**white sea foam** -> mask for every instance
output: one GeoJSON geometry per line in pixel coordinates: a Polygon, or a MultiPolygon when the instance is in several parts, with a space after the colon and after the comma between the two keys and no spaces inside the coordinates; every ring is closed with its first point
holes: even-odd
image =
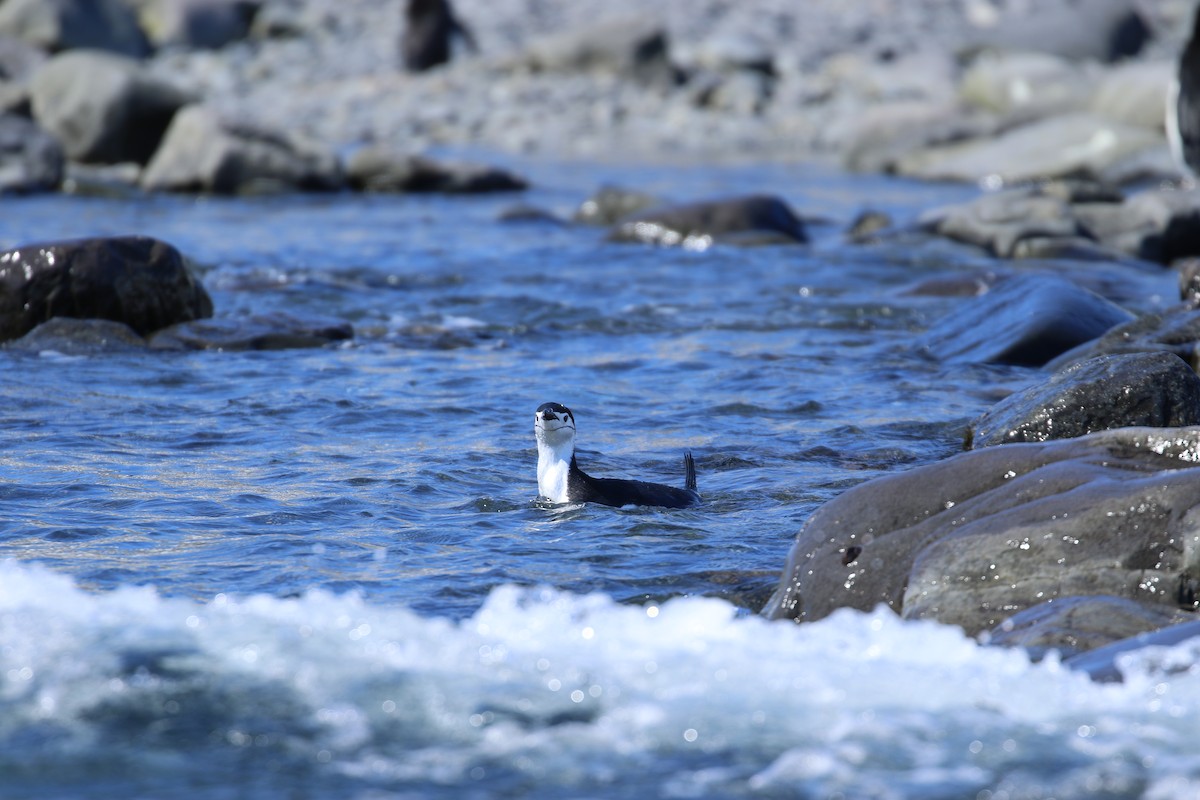
{"type": "Polygon", "coordinates": [[[219,751],[281,753],[363,791],[402,787],[448,792],[466,785],[482,791],[494,780],[552,797],[587,786],[589,796],[830,795],[889,798],[1004,796],[1173,797],[1200,787],[1200,752],[1194,747],[1194,721],[1200,709],[1200,677],[1193,645],[1126,657],[1124,684],[1096,684],[1052,660],[1034,665],[1020,652],[981,647],[952,627],[901,621],[888,611],[839,613],[816,624],[767,623],[718,600],[690,598],[644,607],[542,589],[500,588],[468,619],[458,622],[372,604],[356,596],[312,592],[298,598],[218,596],[207,603],[161,596],[147,587],[92,594],[62,575],[10,561],[0,565],[0,769],[33,758],[86,778],[85,756],[102,759],[124,740],[137,743],[141,765],[166,777],[219,751]],[[28,734],[49,726],[57,733],[49,740],[28,734]]]}

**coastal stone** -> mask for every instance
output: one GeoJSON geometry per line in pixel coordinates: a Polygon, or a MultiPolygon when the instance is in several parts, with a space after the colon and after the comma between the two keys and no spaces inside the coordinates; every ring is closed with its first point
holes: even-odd
{"type": "Polygon", "coordinates": [[[212,301],[175,247],[150,237],[131,236],[83,239],[30,245],[0,253],[0,342],[22,336],[38,325],[54,317],[95,318],[125,323],[142,336],[173,323],[212,316],[212,301]]]}
{"type": "Polygon", "coordinates": [[[981,296],[967,301],[935,324],[918,341],[918,345],[940,360],[961,363],[996,363],[1039,367],[1069,349],[1100,336],[1113,327],[1132,320],[1131,314],[1096,294],[1058,276],[1037,274],[1022,274],[1005,279],[981,296]]]}
{"type": "Polygon", "coordinates": [[[147,345],[146,340],[126,324],[102,319],[79,319],[64,317],[55,317],[40,324],[27,334],[4,345],[6,349],[41,353],[50,352],[66,355],[87,355],[144,349],[147,345]]]}
{"type": "MultiPolygon", "coordinates": [[[[931,619],[963,627],[971,636],[993,629],[1017,613],[1053,600],[1098,595],[1122,598],[1165,611],[1178,607],[1181,579],[1200,568],[1200,428],[1125,428],[1045,443],[1022,443],[971,451],[935,463],[862,483],[820,507],[805,523],[793,545],[778,588],[762,612],[769,618],[816,621],[843,607],[869,610],[883,602],[907,619],[931,619]]],[[[1118,638],[1126,629],[1122,624],[1117,631],[1089,631],[1094,641],[1118,638]]]]}
{"type": "Polygon", "coordinates": [[[1066,176],[1102,177],[1106,169],[1124,159],[1143,150],[1161,146],[1161,136],[1154,131],[1108,120],[1091,113],[1071,113],[1039,120],[1007,131],[995,137],[932,147],[907,155],[897,161],[896,169],[899,174],[923,179],[978,182],[986,180],[1012,184],[1066,176]]]}
{"type": "Polygon", "coordinates": [[[196,49],[216,49],[247,37],[255,15],[263,4],[261,0],[140,0],[138,11],[139,22],[153,44],[159,47],[178,46],[196,49]]]}
{"type": "Polygon", "coordinates": [[[830,146],[840,151],[843,164],[849,169],[862,172],[896,172],[900,161],[912,154],[942,144],[993,135],[995,127],[994,119],[978,113],[966,112],[955,103],[920,99],[901,99],[870,104],[846,114],[842,123],[833,125],[830,146]]]}
{"type": "Polygon", "coordinates": [[[706,201],[683,205],[663,207],[633,214],[610,231],[610,240],[666,245],[702,246],[713,241],[736,240],[749,235],[769,235],[772,242],[803,243],[808,240],[804,225],[787,204],[777,197],[756,195],[722,200],[706,201]]]}
{"type": "Polygon", "coordinates": [[[1054,374],[1046,381],[1010,395],[973,422],[969,434],[969,447],[978,448],[1015,442],[1044,441],[1082,436],[1095,431],[1124,427],[1179,427],[1200,424],[1200,376],[1175,354],[1160,352],[1106,355],[1079,362],[1054,374]]]}
{"type": "Polygon", "coordinates": [[[104,50],[135,58],[144,57],[149,51],[149,46],[130,6],[120,0],[5,0],[0,6],[0,33],[14,36],[51,52],[85,48],[104,50]]]}
{"type": "Polygon", "coordinates": [[[1188,659],[1182,664],[1168,654],[1165,659],[1153,659],[1147,648],[1162,648],[1160,652],[1169,653],[1172,647],[1200,636],[1200,620],[1193,619],[1189,621],[1181,621],[1160,629],[1138,633],[1087,652],[1080,653],[1065,660],[1064,665],[1087,674],[1094,680],[1101,682],[1120,682],[1124,678],[1118,663],[1118,658],[1136,650],[1147,650],[1148,657],[1158,662],[1157,672],[1166,675],[1188,669],[1194,664],[1194,659],[1188,659]]]}
{"type": "Polygon", "coordinates": [[[1155,313],[1147,314],[1113,328],[1100,337],[1064,352],[1046,365],[1048,369],[1056,371],[1063,370],[1074,364],[1106,354],[1154,353],[1161,352],[1171,353],[1186,361],[1195,371],[1200,365],[1200,310],[1190,303],[1155,313]]]}
{"type": "Polygon", "coordinates": [[[666,79],[674,83],[674,70],[669,61],[667,31],[654,14],[641,13],[598,21],[581,28],[545,35],[530,43],[518,64],[534,71],[557,72],[584,71],[605,72],[650,82],[666,79]]]}
{"type": "Polygon", "coordinates": [[[424,157],[406,154],[383,146],[368,146],[357,150],[350,158],[346,166],[346,174],[349,185],[356,189],[373,192],[435,192],[461,194],[506,191],[520,191],[528,188],[527,181],[514,174],[498,167],[459,161],[437,161],[424,157]]]}
{"type": "Polygon", "coordinates": [[[219,194],[247,194],[302,190],[311,191],[332,191],[343,186],[343,177],[337,159],[333,154],[299,144],[280,133],[235,124],[227,121],[214,109],[201,105],[191,105],[180,110],[173,119],[161,144],[142,175],[142,188],[152,191],[208,192],[219,194]]]}
{"type": "Polygon", "coordinates": [[[94,51],[73,51],[53,57],[37,71],[31,80],[31,98],[34,117],[44,128],[59,139],[68,157],[83,162],[119,163],[124,161],[147,162],[159,144],[176,111],[191,99],[190,94],[148,73],[138,62],[122,56],[94,51]]]}
{"type": "Polygon", "coordinates": [[[1066,200],[1042,193],[1035,188],[1024,187],[986,194],[966,203],[933,210],[923,215],[918,223],[927,231],[955,240],[978,246],[1001,258],[1012,258],[1020,241],[1032,238],[1074,238],[1089,235],[1075,217],[1071,205],[1066,200]]]}
{"type": "Polygon", "coordinates": [[[26,82],[48,58],[46,51],[21,39],[0,32],[0,79],[7,81],[26,82]]]}
{"type": "Polygon", "coordinates": [[[610,226],[625,218],[642,211],[662,206],[664,201],[658,196],[648,193],[615,186],[604,186],[580,205],[572,218],[576,222],[593,225],[610,226]]]}
{"type": "Polygon", "coordinates": [[[0,194],[23,194],[56,190],[62,181],[64,166],[64,154],[57,140],[27,118],[14,115],[0,115],[0,194]]]}
{"type": "Polygon", "coordinates": [[[1136,0],[1090,0],[1086,3],[1038,5],[1032,13],[1004,15],[995,25],[976,31],[971,47],[1046,53],[1074,60],[1086,60],[1109,63],[1138,54],[1150,39],[1152,34],[1137,6],[1136,0]]]}
{"type": "Polygon", "coordinates": [[[1033,606],[1005,620],[982,637],[990,644],[1009,647],[1021,647],[1038,657],[1055,650],[1064,658],[1105,646],[1111,643],[1154,631],[1192,619],[1190,612],[1163,606],[1153,606],[1118,597],[1098,595],[1094,596],[1062,598],[1033,606]]]}
{"type": "Polygon", "coordinates": [[[1089,104],[1089,109],[1101,117],[1123,123],[1158,131],[1163,127],[1167,90],[1174,75],[1175,65],[1172,61],[1156,60],[1144,62],[1132,62],[1119,64],[1106,71],[1100,78],[1089,104]]]}
{"type": "Polygon", "coordinates": [[[1082,66],[1058,57],[1042,53],[999,51],[984,51],[965,70],[959,85],[959,97],[968,105],[999,114],[1008,114],[1019,111],[1041,116],[1051,112],[1060,113],[1084,108],[1093,90],[1094,77],[1082,66]]]}
{"type": "Polygon", "coordinates": [[[318,319],[299,319],[286,314],[277,313],[236,318],[224,317],[184,322],[158,331],[149,338],[150,347],[156,349],[181,350],[208,350],[231,351],[296,349],[321,347],[352,339],[355,332],[350,324],[340,320],[318,319]]]}

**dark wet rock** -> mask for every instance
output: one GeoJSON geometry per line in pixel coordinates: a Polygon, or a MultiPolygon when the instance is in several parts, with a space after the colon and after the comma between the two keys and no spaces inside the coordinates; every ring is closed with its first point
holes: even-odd
{"type": "Polygon", "coordinates": [[[155,349],[184,350],[209,350],[232,351],[297,349],[320,347],[352,339],[355,332],[350,324],[340,320],[314,319],[298,319],[285,314],[271,314],[237,318],[225,317],[184,322],[159,331],[149,338],[150,346],[155,349]]]}
{"type": "Polygon", "coordinates": [[[804,243],[808,239],[803,223],[785,202],[773,196],[756,195],[744,197],[664,207],[634,214],[623,221],[611,231],[610,238],[615,241],[639,242],[662,245],[688,245],[715,240],[748,243],[748,237],[766,236],[770,243],[804,243]]]}
{"type": "Polygon", "coordinates": [[[92,51],[74,51],[55,56],[38,70],[31,81],[31,98],[34,117],[44,128],[58,138],[70,159],[86,162],[115,163],[132,161],[143,164],[150,159],[177,110],[192,99],[188,93],[148,73],[138,62],[122,56],[92,51]]]}
{"type": "Polygon", "coordinates": [[[1087,3],[1057,4],[1025,14],[1014,14],[1002,17],[997,24],[979,31],[971,45],[976,48],[985,48],[1053,54],[1067,59],[1112,62],[1138,54],[1151,38],[1151,32],[1133,0],[1088,0],[1087,3]]]}
{"type": "Polygon", "coordinates": [[[199,104],[182,108],[173,119],[161,145],[143,172],[142,187],[151,191],[207,192],[219,194],[251,194],[293,191],[330,191],[342,188],[343,178],[337,158],[331,153],[303,145],[280,133],[236,124],[225,120],[213,109],[199,104]]]}
{"type": "Polygon", "coordinates": [[[668,39],[666,29],[654,14],[645,13],[598,21],[583,28],[543,36],[531,42],[519,64],[534,71],[556,72],[575,71],[607,72],[651,82],[663,80],[674,81],[674,71],[668,56],[668,39]]]}
{"type": "Polygon", "coordinates": [[[142,335],[179,322],[212,316],[212,301],[175,247],[153,238],[134,236],[86,239],[30,245],[0,254],[0,341],[18,338],[53,317],[93,318],[123,322],[142,335]]]}
{"type": "Polygon", "coordinates": [[[1113,328],[1100,337],[1064,352],[1046,365],[1049,370],[1063,370],[1072,365],[1101,355],[1163,352],[1172,353],[1187,362],[1193,369],[1197,369],[1200,350],[1200,310],[1189,304],[1142,316],[1113,328]]]}
{"type": "Polygon", "coordinates": [[[1047,381],[1011,395],[983,414],[971,427],[971,446],[977,448],[1008,443],[1070,438],[1097,431],[1123,427],[1179,427],[1200,424],[1200,377],[1179,357],[1167,352],[1101,356],[1078,363],[1051,376],[1047,381]]]}
{"type": "MultiPolygon", "coordinates": [[[[1101,595],[1127,599],[1164,612],[1177,608],[1181,575],[1195,574],[1200,563],[1200,465],[1200,428],[1122,428],[1073,439],[985,448],[858,485],[816,510],[799,533],[775,594],[762,612],[770,618],[816,621],[845,606],[868,611],[883,602],[907,619],[932,619],[961,626],[972,635],[993,629],[1020,611],[1067,598],[1101,595]],[[853,562],[842,563],[849,548],[861,548],[853,562]]],[[[1088,630],[1092,642],[1119,638],[1127,629],[1123,623],[1111,631],[1088,630]]],[[[1061,641],[1070,643],[1076,632],[1065,632],[1061,641]]]]}
{"type": "Polygon", "coordinates": [[[1052,650],[1065,658],[1108,645],[1116,640],[1123,640],[1193,619],[1190,613],[1167,606],[1152,606],[1123,598],[1097,595],[1095,596],[1062,598],[1037,605],[1013,615],[985,635],[985,640],[994,645],[1025,648],[1038,657],[1052,650]]]}
{"type": "Polygon", "coordinates": [[[1122,204],[1119,216],[1096,216],[1090,208],[1081,213],[1092,213],[1091,223],[1099,232],[1101,238],[1143,258],[1161,263],[1169,263],[1177,259],[1200,255],[1200,190],[1177,191],[1156,189],[1141,192],[1130,197],[1122,204]]]}
{"type": "Polygon", "coordinates": [[[524,204],[517,204],[503,209],[497,216],[497,220],[504,223],[521,224],[525,223],[534,224],[545,224],[557,226],[565,225],[566,221],[550,211],[540,207],[524,204]]]}
{"type": "Polygon", "coordinates": [[[135,58],[145,56],[149,51],[149,46],[131,7],[120,0],[5,0],[0,6],[0,33],[14,36],[51,52],[84,48],[104,50],[135,58]]]}
{"type": "Polygon", "coordinates": [[[951,239],[982,247],[992,254],[1004,258],[1012,257],[1017,244],[1027,238],[1051,238],[1087,236],[1087,232],[1075,218],[1070,205],[1066,200],[1044,194],[1032,186],[986,194],[966,203],[934,210],[923,215],[920,224],[926,230],[951,239]]]}
{"type": "Polygon", "coordinates": [[[638,212],[663,206],[662,198],[648,193],[614,186],[604,186],[580,205],[573,217],[573,221],[587,224],[609,226],[638,212]]]}
{"type": "Polygon", "coordinates": [[[1081,112],[1053,116],[1011,129],[996,136],[936,146],[908,154],[896,162],[895,169],[899,174],[923,179],[974,182],[998,180],[1010,184],[1067,176],[1102,177],[1110,167],[1137,153],[1162,146],[1162,136],[1155,131],[1107,120],[1090,113],[1081,112]]]}
{"type": "MultiPolygon", "coordinates": [[[[1068,667],[1088,674],[1092,679],[1102,682],[1121,682],[1124,677],[1118,665],[1118,658],[1134,651],[1150,648],[1169,648],[1200,636],[1200,620],[1193,619],[1156,630],[1143,632],[1090,651],[1073,656],[1064,662],[1068,667]]],[[[1195,664],[1190,659],[1182,664],[1168,656],[1166,660],[1154,658],[1147,652],[1149,665],[1165,677],[1171,674],[1191,669],[1195,664]]]]}
{"type": "Polygon", "coordinates": [[[197,49],[217,49],[247,37],[255,15],[263,4],[263,0],[141,0],[139,18],[143,28],[153,43],[158,46],[179,46],[197,49]]]}
{"type": "Polygon", "coordinates": [[[401,49],[404,66],[410,71],[423,71],[446,63],[451,59],[453,38],[461,37],[474,49],[474,39],[469,30],[456,16],[449,0],[407,0],[405,12],[405,28],[401,40],[401,49]]]}
{"type": "Polygon", "coordinates": [[[145,349],[147,344],[145,339],[124,323],[100,319],[79,319],[63,317],[55,317],[40,324],[27,334],[4,345],[7,349],[42,353],[51,352],[67,355],[87,355],[145,349]]]}
{"type": "Polygon", "coordinates": [[[62,181],[65,160],[63,151],[57,140],[29,119],[14,115],[1,115],[0,120],[0,194],[23,194],[56,190],[62,181]]]}
{"type": "Polygon", "coordinates": [[[391,192],[468,194],[525,190],[529,186],[524,179],[499,167],[458,161],[436,161],[428,158],[402,153],[383,146],[369,146],[357,150],[351,157],[346,166],[347,181],[351,187],[367,192],[391,192]]]}
{"type": "Polygon", "coordinates": [[[1100,336],[1115,326],[1130,321],[1134,316],[1109,301],[1060,277],[1050,275],[1029,274],[1015,276],[1002,281],[985,294],[966,302],[934,325],[920,340],[920,345],[937,358],[951,362],[996,363],[1029,366],[1040,366],[1066,351],[1100,336]]]}

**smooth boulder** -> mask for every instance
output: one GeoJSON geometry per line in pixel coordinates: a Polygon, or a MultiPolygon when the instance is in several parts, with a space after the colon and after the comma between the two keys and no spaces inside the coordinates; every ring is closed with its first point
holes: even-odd
{"type": "Polygon", "coordinates": [[[963,363],[994,363],[1024,366],[1040,366],[1066,351],[1100,336],[1115,326],[1133,320],[1133,315],[1100,296],[1055,275],[1027,274],[1006,278],[984,294],[965,302],[935,325],[920,338],[918,345],[940,360],[963,363]]]}
{"type": "Polygon", "coordinates": [[[176,112],[192,99],[190,94],[159,78],[150,75],[138,62],[122,56],[95,51],[73,51],[53,57],[34,74],[30,86],[33,115],[40,125],[59,139],[68,157],[76,161],[106,163],[136,162],[144,165],[156,150],[176,112]]]}
{"type": "Polygon", "coordinates": [[[1037,442],[1081,436],[1096,431],[1124,427],[1180,427],[1200,424],[1200,377],[1181,359],[1169,352],[1101,356],[1081,362],[1053,375],[1046,381],[1011,395],[983,414],[971,427],[971,446],[976,448],[1016,442],[1037,442]]]}
{"type": "MultiPolygon", "coordinates": [[[[1200,566],[1200,427],[1179,428],[1123,428],[1071,439],[985,448],[858,485],[819,508],[804,525],[794,542],[778,588],[762,612],[769,618],[816,621],[843,607],[868,610],[883,602],[907,619],[931,619],[960,626],[972,635],[991,630],[1020,611],[1065,598],[1102,595],[1127,599],[1152,608],[1169,610],[1179,607],[1179,588],[1200,566]]],[[[1093,637],[1094,642],[1122,637],[1123,628],[1093,637]]]]}
{"type": "Polygon", "coordinates": [[[1064,370],[1073,364],[1107,354],[1122,354],[1163,352],[1172,353],[1187,362],[1194,371],[1200,364],[1200,310],[1191,304],[1175,306],[1162,312],[1146,314],[1113,328],[1102,336],[1063,353],[1045,366],[1052,371],[1064,370]]]}
{"type": "Polygon", "coordinates": [[[168,244],[146,236],[92,238],[30,245],[0,253],[0,342],[21,337],[38,325],[54,317],[105,319],[124,323],[142,336],[171,324],[211,316],[213,309],[211,298],[189,268],[180,252],[168,244]]]}
{"type": "Polygon", "coordinates": [[[665,207],[634,213],[611,230],[610,240],[665,245],[699,246],[718,241],[737,243],[805,243],[808,239],[804,224],[784,201],[774,196],[756,195],[750,196],[665,207]]]}
{"type": "Polygon", "coordinates": [[[124,323],[100,319],[79,319],[64,317],[55,317],[40,324],[24,336],[6,343],[4,347],[8,349],[42,354],[53,353],[70,356],[89,355],[146,349],[147,341],[124,323]]]}
{"type": "Polygon", "coordinates": [[[292,191],[331,191],[341,188],[344,180],[339,163],[333,154],[301,144],[280,133],[236,124],[226,120],[215,110],[202,105],[191,105],[180,110],[175,116],[161,144],[142,175],[142,188],[151,191],[204,192],[219,194],[247,194],[292,191]]]}

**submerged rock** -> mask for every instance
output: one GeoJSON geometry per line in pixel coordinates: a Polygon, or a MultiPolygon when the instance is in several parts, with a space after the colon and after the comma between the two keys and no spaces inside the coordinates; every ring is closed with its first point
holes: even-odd
{"type": "Polygon", "coordinates": [[[211,316],[213,308],[210,297],[173,246],[152,238],[132,236],[86,239],[30,245],[0,254],[0,342],[22,336],[38,325],[54,317],[95,318],[125,323],[142,336],[171,324],[211,316]]]}
{"type": "Polygon", "coordinates": [[[113,54],[90,51],[74,51],[56,56],[41,67],[31,79],[32,110],[36,120],[59,139],[67,155],[76,161],[110,163],[131,161],[145,164],[155,151],[177,110],[193,99],[190,94],[150,74],[135,60],[113,54]]]}
{"type": "Polygon", "coordinates": [[[320,347],[354,338],[353,326],[343,321],[323,319],[299,319],[279,313],[239,318],[225,317],[185,322],[157,332],[148,340],[153,349],[184,350],[213,350],[230,351],[295,349],[320,347]]]}
{"type": "Polygon", "coordinates": [[[52,352],[67,355],[93,355],[102,353],[146,349],[147,341],[126,324],[103,319],[79,319],[63,317],[56,317],[42,323],[23,336],[4,345],[8,349],[38,352],[52,352]]]}
{"type": "Polygon", "coordinates": [[[248,194],[303,190],[328,192],[342,187],[343,177],[336,157],[331,153],[306,147],[277,132],[248,127],[229,122],[214,110],[201,105],[190,105],[176,114],[160,147],[142,175],[142,187],[151,191],[200,191],[221,194],[248,194]]]}
{"type": "Polygon", "coordinates": [[[804,225],[787,204],[777,197],[755,195],[745,197],[664,207],[636,213],[625,219],[610,232],[610,239],[616,241],[639,242],[662,245],[688,245],[716,241],[747,242],[746,237],[754,237],[751,243],[803,243],[808,241],[804,225]]]}
{"type": "Polygon", "coordinates": [[[428,192],[466,194],[525,190],[529,185],[524,179],[503,169],[486,165],[455,161],[445,162],[398,152],[386,147],[372,146],[362,148],[353,154],[346,166],[347,180],[351,187],[368,192],[428,192]]]}
{"type": "Polygon", "coordinates": [[[919,341],[919,345],[941,360],[956,362],[999,363],[1026,366],[1041,366],[1067,350],[1099,337],[1115,326],[1133,320],[1133,315],[1098,295],[1056,275],[1027,274],[1005,279],[983,294],[966,302],[934,325],[919,341]]]}
{"type": "MultiPolygon", "coordinates": [[[[1180,583],[1200,568],[1200,427],[1180,428],[1123,428],[1060,441],[985,448],[856,486],[815,511],[797,536],[779,585],[763,612],[770,619],[818,620],[843,607],[868,610],[883,602],[907,619],[932,619],[963,627],[971,636],[993,629],[1020,611],[1065,598],[1101,595],[1127,599],[1154,609],[1169,611],[1178,607],[1180,583]]],[[[1125,626],[1090,632],[1093,643],[1125,635],[1125,626]]],[[[1050,647],[1075,635],[1069,631],[1045,643],[1050,647]]]]}
{"type": "Polygon", "coordinates": [[[1095,431],[1134,426],[1169,427],[1200,425],[1200,377],[1181,359],[1168,352],[1102,356],[1078,363],[1054,375],[1047,381],[1011,395],[981,416],[971,425],[971,445],[975,448],[1014,442],[1043,441],[1081,436],[1095,431]]]}

